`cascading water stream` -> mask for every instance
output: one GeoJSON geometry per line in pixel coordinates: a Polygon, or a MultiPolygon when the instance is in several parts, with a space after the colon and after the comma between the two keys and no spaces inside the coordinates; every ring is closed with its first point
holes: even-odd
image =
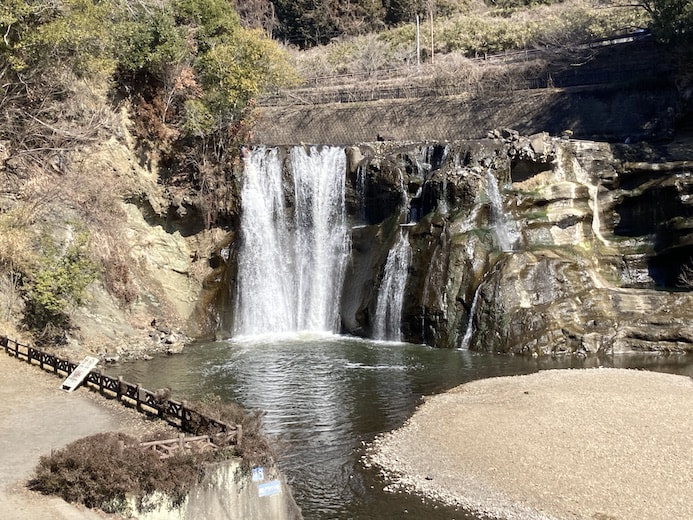
{"type": "Polygon", "coordinates": [[[491,216],[495,234],[499,248],[503,251],[512,251],[514,248],[519,238],[519,234],[517,230],[508,220],[503,209],[503,201],[500,192],[497,179],[493,174],[489,168],[486,173],[487,187],[487,193],[489,197],[491,210],[491,216]]]}
{"type": "Polygon", "coordinates": [[[408,276],[408,270],[412,253],[406,228],[401,228],[398,240],[390,250],[387,257],[383,279],[378,292],[373,336],[376,340],[401,341],[401,321],[404,292],[408,276]]]}
{"type": "Polygon", "coordinates": [[[350,245],[346,222],[344,181],[346,168],[346,159],[343,149],[334,147],[312,148],[294,147],[290,153],[291,176],[293,180],[293,212],[289,211],[285,202],[285,178],[278,150],[261,147],[253,150],[245,160],[245,174],[242,192],[241,244],[238,263],[238,281],[234,332],[237,336],[302,331],[334,332],[338,327],[339,302],[346,264],[350,245]]]}
{"type": "Polygon", "coordinates": [[[460,347],[461,350],[468,350],[472,335],[474,330],[474,326],[473,321],[477,308],[480,291],[482,284],[480,284],[477,288],[474,295],[470,309],[469,314],[467,326],[460,347]]]}

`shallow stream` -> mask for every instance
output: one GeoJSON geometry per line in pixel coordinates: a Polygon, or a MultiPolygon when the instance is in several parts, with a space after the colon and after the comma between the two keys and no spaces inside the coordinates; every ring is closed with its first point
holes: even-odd
{"type": "Polygon", "coordinates": [[[336,336],[294,335],[200,343],[189,347],[182,354],[118,366],[109,372],[151,389],[171,387],[175,398],[199,398],[211,393],[235,400],[247,408],[265,410],[265,430],[279,440],[281,468],[287,476],[295,498],[307,520],[392,520],[399,519],[426,520],[475,519],[472,515],[404,494],[382,491],[386,484],[374,469],[365,467],[361,461],[366,446],[377,434],[399,427],[408,419],[423,396],[441,392],[468,381],[490,377],[531,373],[539,370],[596,367],[600,366],[647,369],[693,376],[693,356],[624,356],[601,359],[569,357],[554,359],[536,359],[472,353],[468,351],[435,349],[419,345],[379,342],[336,336]]]}

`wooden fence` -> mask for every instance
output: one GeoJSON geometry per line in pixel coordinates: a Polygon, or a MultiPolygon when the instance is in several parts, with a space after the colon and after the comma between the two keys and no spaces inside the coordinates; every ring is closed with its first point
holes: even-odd
{"type": "Polygon", "coordinates": [[[158,454],[160,459],[165,459],[174,455],[178,452],[183,452],[190,451],[201,452],[217,449],[213,436],[208,435],[191,437],[185,437],[183,433],[177,438],[155,441],[151,441],[140,443],[140,447],[149,450],[153,451],[158,454]]]}
{"type": "MultiPolygon", "coordinates": [[[[136,384],[126,382],[120,377],[116,379],[106,375],[97,370],[92,370],[82,383],[108,398],[114,398],[126,405],[133,406],[141,413],[157,416],[186,433],[199,434],[204,433],[224,442],[239,445],[242,439],[242,425],[230,425],[207,416],[187,406],[186,402],[167,399],[136,384]]],[[[4,336],[0,336],[0,345],[9,355],[40,367],[59,376],[67,376],[78,366],[77,364],[47,353],[31,346],[22,344],[4,336]]]]}

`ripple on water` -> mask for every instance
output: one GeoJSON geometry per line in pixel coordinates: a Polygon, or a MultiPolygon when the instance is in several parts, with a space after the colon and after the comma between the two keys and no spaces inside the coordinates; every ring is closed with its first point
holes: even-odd
{"type": "Polygon", "coordinates": [[[408,419],[423,395],[437,393],[469,381],[486,377],[531,373],[541,369],[576,368],[605,364],[683,373],[690,372],[693,362],[664,358],[657,365],[650,356],[640,362],[632,357],[607,360],[566,358],[551,360],[488,355],[456,350],[439,350],[419,345],[381,342],[316,333],[292,333],[201,344],[187,348],[182,355],[157,358],[153,361],[123,365],[120,372],[126,380],[140,383],[149,388],[172,387],[175,396],[198,398],[211,392],[239,402],[245,407],[265,411],[265,430],[280,440],[282,469],[287,476],[297,501],[307,520],[396,520],[404,517],[414,520],[433,520],[473,518],[460,512],[402,494],[383,492],[386,485],[375,469],[362,465],[363,446],[378,434],[399,427],[408,419]]]}

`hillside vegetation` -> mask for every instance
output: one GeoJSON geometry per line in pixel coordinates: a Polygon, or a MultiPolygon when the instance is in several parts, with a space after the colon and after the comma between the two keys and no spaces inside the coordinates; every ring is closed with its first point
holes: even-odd
{"type": "MultiPolygon", "coordinates": [[[[0,7],[0,325],[11,334],[26,332],[36,340],[64,342],[76,336],[86,341],[99,330],[108,330],[103,339],[106,344],[123,333],[116,324],[103,325],[97,317],[104,311],[110,320],[121,319],[146,337],[155,322],[187,324],[217,257],[226,232],[233,230],[238,217],[237,176],[239,145],[248,141],[256,99],[266,92],[298,84],[316,76],[359,72],[376,75],[382,70],[412,66],[417,61],[415,16],[421,17],[421,61],[438,67],[437,73],[475,78],[456,63],[489,53],[544,47],[559,49],[598,38],[649,27],[664,41],[690,41],[693,19],[690,0],[648,0],[635,6],[606,1],[573,0],[564,2],[444,0],[5,0],[0,7]],[[74,312],[82,311],[81,332],[76,328],[74,312]]],[[[193,334],[214,331],[215,316],[197,316],[193,334]]]]}
{"type": "Polygon", "coordinates": [[[323,45],[292,55],[298,71],[305,77],[353,73],[365,73],[377,76],[377,71],[413,66],[418,62],[426,64],[436,63],[438,68],[453,67],[469,58],[483,57],[501,52],[540,49],[570,49],[591,41],[646,29],[652,25],[652,12],[637,4],[606,1],[577,0],[561,2],[500,2],[487,4],[477,0],[473,2],[447,2],[441,7],[434,7],[432,17],[422,13],[420,25],[420,50],[417,57],[416,26],[411,16],[395,26],[385,28],[379,32],[348,37],[342,36],[323,45]]]}
{"type": "Polygon", "coordinates": [[[9,0],[0,6],[0,175],[0,289],[4,322],[18,324],[47,341],[64,341],[71,326],[70,313],[84,302],[85,290],[95,282],[110,294],[116,306],[127,308],[142,301],[142,287],[152,285],[131,256],[132,244],[123,243],[125,230],[131,229],[122,201],[145,199],[152,212],[164,218],[171,204],[209,229],[224,210],[224,189],[238,148],[233,144],[246,141],[248,109],[263,90],[293,81],[286,53],[259,30],[244,28],[237,13],[226,0],[62,0],[9,0]]]}

